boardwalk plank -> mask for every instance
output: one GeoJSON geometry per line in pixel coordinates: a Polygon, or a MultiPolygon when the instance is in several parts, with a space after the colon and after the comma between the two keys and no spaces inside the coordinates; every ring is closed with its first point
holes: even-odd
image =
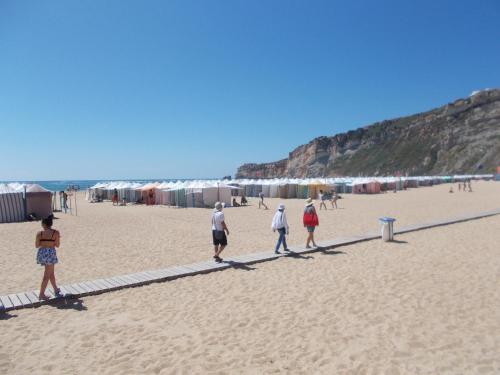
{"type": "Polygon", "coordinates": [[[105,291],[114,288],[114,285],[107,283],[102,279],[98,279],[92,281],[96,286],[100,288],[100,291],[105,291]]]}
{"type": "Polygon", "coordinates": [[[10,300],[14,308],[19,308],[23,306],[22,302],[20,300],[17,296],[16,294],[11,294],[7,296],[10,300]]]}
{"type": "Polygon", "coordinates": [[[38,294],[32,291],[24,293],[28,299],[29,299],[32,304],[36,305],[40,303],[40,302],[38,298],[38,294]]]}
{"type": "Polygon", "coordinates": [[[72,286],[74,285],[67,285],[66,284],[65,289],[68,290],[71,295],[75,295],[75,296],[81,293],[72,286]]]}
{"type": "Polygon", "coordinates": [[[28,297],[27,297],[25,293],[18,293],[17,296],[25,308],[26,307],[31,306],[32,304],[28,297]]]}
{"type": "Polygon", "coordinates": [[[79,287],[85,291],[85,294],[92,293],[93,291],[94,290],[86,285],[85,286],[85,282],[81,282],[77,284],[79,287]]]}
{"type": "Polygon", "coordinates": [[[146,283],[150,281],[154,280],[154,277],[153,277],[145,272],[139,272],[141,273],[137,273],[133,274],[135,278],[139,279],[142,283],[146,283]]]}
{"type": "Polygon", "coordinates": [[[206,262],[208,261],[204,262],[195,263],[191,264],[185,266],[198,272],[202,272],[217,268],[215,266],[215,262],[206,262]]]}
{"type": "Polygon", "coordinates": [[[88,281],[84,283],[88,286],[86,287],[88,287],[92,289],[92,293],[99,292],[103,289],[92,281],[88,281]]]}
{"type": "Polygon", "coordinates": [[[163,269],[155,271],[157,274],[161,276],[161,278],[169,278],[177,274],[176,273],[174,270],[173,270],[169,268],[165,268],[167,269],[163,269]]]}
{"type": "Polygon", "coordinates": [[[128,274],[123,276],[125,277],[129,280],[134,284],[141,284],[145,281],[139,277],[135,274],[128,274]]]}
{"type": "Polygon", "coordinates": [[[72,288],[76,290],[78,295],[83,294],[87,293],[86,292],[85,289],[84,289],[77,284],[79,283],[75,283],[70,285],[71,287],[72,288]]]}
{"type": "Polygon", "coordinates": [[[105,279],[100,279],[100,281],[109,285],[110,285],[110,289],[122,288],[123,281],[115,280],[112,278],[107,278],[105,279]]]}
{"type": "Polygon", "coordinates": [[[2,301],[3,306],[4,304],[5,309],[10,309],[14,308],[14,306],[10,300],[9,297],[5,296],[0,296],[0,301],[2,301]]]}
{"type": "Polygon", "coordinates": [[[127,282],[126,283],[126,285],[128,285],[132,286],[138,284],[139,282],[133,278],[128,275],[121,275],[117,277],[127,282]]]}
{"type": "Polygon", "coordinates": [[[160,280],[160,279],[164,278],[162,273],[159,271],[145,271],[144,274],[146,274],[150,279],[152,281],[160,280]]]}
{"type": "Polygon", "coordinates": [[[123,276],[117,276],[110,278],[110,279],[119,283],[120,287],[122,288],[126,286],[130,285],[130,282],[122,277],[123,276]]]}
{"type": "Polygon", "coordinates": [[[67,286],[64,285],[59,287],[61,292],[63,295],[64,296],[68,296],[74,294],[69,290],[68,290],[67,286]]]}
{"type": "Polygon", "coordinates": [[[194,271],[183,266],[174,266],[169,268],[170,269],[174,272],[173,276],[175,276],[179,277],[185,275],[189,275],[193,274],[194,271]]]}

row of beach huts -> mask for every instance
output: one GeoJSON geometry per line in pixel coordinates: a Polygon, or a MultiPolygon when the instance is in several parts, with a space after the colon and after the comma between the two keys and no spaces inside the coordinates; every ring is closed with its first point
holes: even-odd
{"type": "Polygon", "coordinates": [[[119,202],[132,203],[141,203],[151,205],[164,205],[180,207],[213,207],[215,202],[222,202],[227,206],[231,206],[233,197],[258,197],[261,192],[265,197],[287,199],[305,199],[309,198],[318,199],[320,192],[335,192],[339,194],[377,194],[388,191],[399,191],[408,189],[469,180],[492,180],[494,175],[462,175],[460,176],[387,177],[365,178],[332,178],[310,179],[295,179],[241,180],[154,182],[144,184],[124,181],[99,183],[87,190],[86,199],[91,202],[95,202],[112,199],[113,195],[117,193],[119,202]]]}
{"type": "MultiPolygon", "coordinates": [[[[294,199],[318,198],[320,191],[329,193],[334,191],[338,194],[376,194],[388,191],[397,191],[414,188],[471,180],[500,180],[500,174],[495,175],[467,175],[445,176],[351,178],[290,179],[246,180],[218,180],[179,181],[140,183],[127,181],[117,182],[116,181],[99,183],[86,190],[86,199],[90,202],[98,202],[110,200],[117,194],[119,203],[134,203],[152,205],[162,205],[178,207],[212,207],[217,202],[221,202],[226,206],[231,206],[233,197],[258,197],[260,193],[269,198],[294,199]]],[[[9,184],[0,184],[0,223],[15,222],[46,217],[51,215],[56,204],[56,194],[37,184],[7,183],[9,184]]]]}

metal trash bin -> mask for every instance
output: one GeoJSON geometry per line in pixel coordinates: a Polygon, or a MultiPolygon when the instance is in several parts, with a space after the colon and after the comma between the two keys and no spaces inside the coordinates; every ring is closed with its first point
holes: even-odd
{"type": "Polygon", "coordinates": [[[378,219],[382,223],[381,234],[382,240],[386,242],[391,241],[394,239],[394,235],[393,224],[396,219],[394,218],[386,217],[382,217],[378,219]]]}

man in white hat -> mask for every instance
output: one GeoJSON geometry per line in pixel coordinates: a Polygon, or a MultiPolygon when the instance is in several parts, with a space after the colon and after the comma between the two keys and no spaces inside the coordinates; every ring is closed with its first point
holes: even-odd
{"type": "Polygon", "coordinates": [[[287,247],[286,241],[286,237],[289,233],[289,228],[285,212],[285,208],[284,204],[280,204],[273,218],[271,227],[273,232],[278,231],[279,233],[279,238],[275,250],[275,254],[280,254],[279,249],[283,242],[284,251],[290,251],[287,247]]]}
{"type": "Polygon", "coordinates": [[[226,225],[225,220],[224,213],[222,212],[223,208],[223,204],[217,201],[212,217],[212,230],[214,250],[214,260],[219,263],[222,262],[222,258],[220,256],[221,253],[227,245],[227,238],[226,234],[229,235],[229,231],[226,225]]]}

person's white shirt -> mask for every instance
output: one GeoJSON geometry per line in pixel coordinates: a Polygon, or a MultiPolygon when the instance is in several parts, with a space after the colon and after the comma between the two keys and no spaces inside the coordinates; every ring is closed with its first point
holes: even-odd
{"type": "Polygon", "coordinates": [[[223,223],[225,219],[224,217],[224,213],[221,211],[216,211],[213,213],[212,222],[212,230],[223,231],[222,221],[223,223]]]}
{"type": "Polygon", "coordinates": [[[288,233],[289,227],[287,221],[286,215],[283,209],[283,211],[278,210],[275,214],[272,221],[271,229],[276,230],[283,228],[285,228],[288,233]]]}

